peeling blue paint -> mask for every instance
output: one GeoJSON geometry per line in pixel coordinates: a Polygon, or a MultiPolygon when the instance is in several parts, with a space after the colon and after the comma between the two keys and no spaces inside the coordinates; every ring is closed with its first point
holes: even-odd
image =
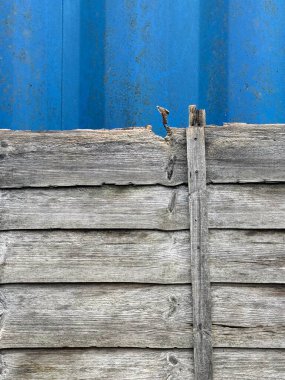
{"type": "Polygon", "coordinates": [[[151,124],[157,133],[165,134],[155,106],[159,104],[171,110],[170,125],[182,127],[187,125],[187,106],[191,103],[207,110],[207,122],[219,124],[228,121],[271,123],[285,122],[285,0],[280,0],[67,0],[0,0],[0,122],[2,128],[40,130],[86,128],[115,128],[151,124]]]}

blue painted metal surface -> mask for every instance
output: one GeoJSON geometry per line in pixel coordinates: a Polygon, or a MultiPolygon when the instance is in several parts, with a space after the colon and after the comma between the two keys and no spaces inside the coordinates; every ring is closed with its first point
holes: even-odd
{"type": "Polygon", "coordinates": [[[1,128],[22,129],[59,129],[61,118],[61,60],[62,4],[56,0],[42,0],[38,1],[28,0],[5,1],[1,0],[0,5],[0,122],[1,128]]]}
{"type": "Polygon", "coordinates": [[[111,128],[152,124],[156,133],[165,134],[155,107],[158,103],[171,110],[170,124],[174,126],[187,126],[187,106],[191,103],[207,110],[208,123],[220,124],[226,121],[273,123],[285,121],[285,1],[280,0],[50,0],[0,0],[0,128],[43,130],[52,129],[96,128],[111,128]]]}

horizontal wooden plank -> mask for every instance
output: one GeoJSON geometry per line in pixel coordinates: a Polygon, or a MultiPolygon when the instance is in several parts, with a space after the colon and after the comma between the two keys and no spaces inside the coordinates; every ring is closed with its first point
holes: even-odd
{"type": "Polygon", "coordinates": [[[88,347],[92,346],[105,347],[159,347],[163,348],[174,347],[186,348],[192,346],[192,331],[191,322],[192,318],[191,293],[190,286],[179,285],[173,286],[153,285],[124,285],[80,284],[74,285],[69,284],[53,286],[41,285],[6,285],[1,288],[1,300],[3,312],[1,318],[1,331],[0,348],[19,347],[88,347]]]}
{"type": "Polygon", "coordinates": [[[210,277],[212,282],[227,282],[250,283],[285,283],[285,231],[261,230],[210,230],[209,235],[208,256],[210,271],[210,277]]]}
{"type": "Polygon", "coordinates": [[[21,187],[30,186],[35,187],[58,186],[91,185],[113,184],[126,185],[130,183],[137,184],[161,184],[169,186],[187,182],[186,149],[185,130],[173,130],[172,136],[165,139],[152,133],[150,128],[132,128],[134,129],[79,131],[49,132],[40,133],[24,132],[0,131],[0,187],[21,187]]]}
{"type": "Polygon", "coordinates": [[[285,288],[282,286],[248,286],[227,285],[223,286],[212,286],[212,332],[215,347],[234,347],[285,348],[285,288]]]}
{"type": "MultiPolygon", "coordinates": [[[[38,231],[10,231],[0,232],[0,279],[1,283],[34,282],[126,282],[159,283],[187,283],[191,282],[190,265],[190,237],[188,231],[165,232],[161,231],[118,231],[90,230],[38,231]]],[[[212,229],[209,234],[208,257],[211,282],[261,283],[284,283],[285,275],[285,231],[239,230],[218,230],[212,229]]]]}
{"type": "MultiPolygon", "coordinates": [[[[173,188],[161,186],[113,186],[46,189],[24,189],[0,190],[0,230],[19,229],[41,229],[64,228],[75,229],[79,228],[116,229],[145,229],[178,230],[189,228],[188,192],[186,186],[182,185],[173,188]]],[[[266,229],[285,229],[285,184],[275,184],[273,185],[208,185],[209,228],[266,229]]]]}
{"type": "MultiPolygon", "coordinates": [[[[192,318],[191,289],[189,285],[145,285],[121,284],[117,285],[97,284],[65,285],[1,285],[1,304],[2,308],[0,348],[73,347],[119,347],[192,348],[192,318]]],[[[236,286],[212,285],[213,323],[213,342],[215,347],[233,347],[284,348],[285,317],[284,312],[285,300],[283,287],[273,286],[236,286]]]]}
{"type": "Polygon", "coordinates": [[[209,222],[209,228],[215,228],[263,229],[285,229],[285,184],[274,184],[269,185],[208,185],[209,222]]]}
{"type": "MultiPolygon", "coordinates": [[[[285,182],[285,124],[255,124],[233,123],[227,123],[222,127],[218,126],[209,126],[205,129],[206,141],[206,151],[207,183],[243,183],[272,182],[285,182]]],[[[185,138],[182,132],[175,130],[174,133],[176,140],[181,141],[185,138]]]]}
{"type": "Polygon", "coordinates": [[[261,125],[263,124],[256,125],[233,123],[220,127],[213,126],[206,129],[206,144],[207,176],[208,182],[219,183],[252,182],[274,182],[285,181],[285,124],[261,125]]]}
{"type": "Polygon", "coordinates": [[[213,368],[214,380],[276,380],[285,378],[284,350],[274,350],[260,349],[256,350],[252,349],[215,349],[213,355],[213,368]]]}
{"type": "MultiPolygon", "coordinates": [[[[182,350],[176,349],[170,350],[134,349],[84,349],[60,350],[1,350],[1,372],[6,380],[52,380],[60,378],[60,380],[96,380],[147,380],[160,379],[183,380],[187,379],[193,380],[193,355],[192,350],[182,350]]],[[[270,380],[283,379],[285,376],[284,351],[280,350],[228,349],[215,349],[213,353],[213,364],[214,380],[270,380]]]]}
{"type": "MultiPolygon", "coordinates": [[[[4,188],[19,187],[36,187],[113,184],[124,185],[131,183],[136,184],[160,184],[170,186],[187,183],[186,138],[184,129],[171,128],[172,134],[165,139],[154,135],[149,128],[134,128],[123,130],[108,130],[49,132],[40,133],[0,130],[0,187],[4,188]]],[[[205,129],[206,138],[207,181],[214,183],[257,182],[268,182],[285,181],[285,125],[241,125],[233,124],[222,127],[210,126],[205,129]]]]}
{"type": "Polygon", "coordinates": [[[126,186],[106,186],[102,187],[86,187],[47,189],[17,189],[0,191],[0,229],[4,230],[11,229],[26,229],[79,228],[120,229],[124,228],[143,229],[178,230],[189,228],[189,217],[187,191],[185,186],[174,188],[169,188],[161,186],[144,186],[140,187],[126,186]]]}
{"type": "Polygon", "coordinates": [[[2,373],[5,373],[5,380],[53,380],[57,379],[64,380],[143,380],[165,379],[178,380],[193,379],[193,356],[191,351],[181,350],[154,350],[148,349],[144,350],[138,349],[89,349],[85,350],[81,349],[77,350],[45,350],[37,351],[33,350],[17,351],[3,351],[1,355],[2,359],[2,373]]]}
{"type": "Polygon", "coordinates": [[[5,283],[30,282],[125,282],[158,283],[190,283],[190,244],[188,231],[165,232],[159,231],[123,231],[119,230],[105,231],[95,230],[38,231],[14,231],[0,232],[0,282],[5,283]]]}

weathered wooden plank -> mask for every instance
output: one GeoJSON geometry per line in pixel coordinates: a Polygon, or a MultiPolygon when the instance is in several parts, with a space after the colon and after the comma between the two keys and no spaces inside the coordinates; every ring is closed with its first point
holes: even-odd
{"type": "Polygon", "coordinates": [[[0,232],[0,282],[5,283],[32,282],[125,282],[158,283],[190,283],[190,244],[188,231],[165,232],[159,231],[106,231],[94,230],[38,231],[14,231],[0,232]]]}
{"type": "Polygon", "coordinates": [[[209,230],[209,244],[208,253],[210,272],[210,278],[212,282],[228,282],[251,283],[285,283],[285,231],[241,230],[209,230]]]}
{"type": "Polygon", "coordinates": [[[285,181],[285,124],[261,125],[255,125],[234,123],[219,127],[213,126],[206,129],[206,135],[207,181],[214,183],[257,182],[274,182],[285,181]]]}
{"type": "Polygon", "coordinates": [[[190,286],[180,285],[173,286],[153,285],[126,285],[122,284],[118,286],[102,284],[68,284],[64,285],[6,285],[1,287],[1,303],[2,307],[0,348],[27,347],[121,347],[186,348],[192,346],[192,328],[191,323],[192,317],[191,290],[190,286]]]}
{"type": "Polygon", "coordinates": [[[212,326],[214,345],[217,347],[236,347],[285,348],[285,288],[282,286],[262,286],[228,285],[222,286],[212,285],[212,326]]]}
{"type": "Polygon", "coordinates": [[[41,133],[0,131],[0,187],[21,187],[30,186],[35,187],[58,186],[90,185],[115,184],[119,185],[136,184],[161,184],[170,186],[187,182],[186,149],[185,130],[174,129],[170,137],[164,139],[152,133],[150,128],[135,128],[122,130],[101,130],[67,131],[54,133],[48,132],[41,133]]]}
{"type": "MultiPolygon", "coordinates": [[[[140,187],[126,186],[83,187],[48,189],[24,189],[0,190],[0,229],[4,230],[11,229],[95,228],[101,229],[106,228],[180,230],[189,228],[188,191],[185,185],[173,188],[161,186],[144,186],[140,187]]],[[[285,229],[285,185],[277,184],[273,185],[208,185],[208,198],[209,228],[270,229],[285,229]]]]}
{"type": "MultiPolygon", "coordinates": [[[[136,184],[161,184],[170,186],[187,183],[186,135],[185,129],[171,129],[172,133],[165,139],[156,136],[147,128],[137,128],[125,130],[64,131],[55,133],[49,132],[43,133],[0,131],[0,187],[4,188],[29,186],[36,187],[113,184],[124,185],[131,183],[136,184]]],[[[215,183],[240,182],[268,182],[285,181],[285,125],[238,125],[234,124],[221,127],[206,127],[206,143],[207,181],[215,183]]]]}
{"type": "Polygon", "coordinates": [[[144,186],[140,187],[126,186],[106,186],[102,187],[87,187],[44,189],[17,189],[0,191],[0,229],[4,230],[11,229],[34,229],[71,228],[130,229],[149,229],[176,230],[189,228],[189,220],[187,191],[185,186],[170,188],[159,186],[144,186]]]}
{"type": "MultiPolygon", "coordinates": [[[[187,283],[191,282],[190,263],[190,236],[188,230],[171,232],[153,231],[95,231],[91,230],[43,231],[12,231],[0,232],[0,279],[1,283],[34,282],[131,282],[154,283],[187,283]]],[[[284,255],[285,245],[285,231],[235,230],[216,230],[212,229],[209,233],[208,257],[211,282],[263,283],[284,283],[285,259],[284,255]]]]}
{"type": "Polygon", "coordinates": [[[270,185],[208,185],[208,192],[209,218],[209,228],[229,228],[252,229],[285,229],[285,184],[270,185]]]}
{"type": "MultiPolygon", "coordinates": [[[[60,380],[109,380],[142,380],[165,379],[178,380],[193,379],[193,356],[191,350],[177,350],[125,349],[78,349],[60,350],[1,350],[1,373],[4,380],[54,380],[60,376],[60,380]]],[[[270,380],[283,379],[285,375],[284,352],[280,350],[226,349],[215,349],[213,353],[214,358],[213,367],[215,380],[270,380]]]]}
{"type": "Polygon", "coordinates": [[[271,350],[261,349],[257,350],[251,349],[215,349],[214,352],[213,371],[215,380],[270,380],[285,379],[284,351],[280,350],[271,350]]]}
{"type": "MultiPolygon", "coordinates": [[[[1,285],[1,333],[0,348],[73,347],[119,347],[192,348],[192,313],[191,290],[190,285],[147,285],[121,284],[117,285],[101,284],[60,285],[1,285]]],[[[284,288],[279,286],[234,286],[212,285],[213,309],[213,343],[215,347],[284,348],[285,339],[284,288]]]]}
{"type": "Polygon", "coordinates": [[[201,110],[196,110],[196,106],[190,106],[189,109],[190,122],[187,131],[187,150],[188,172],[189,205],[190,223],[191,270],[192,286],[193,318],[193,338],[194,360],[194,376],[195,380],[208,380],[212,379],[212,351],[211,328],[211,299],[209,273],[207,262],[208,230],[208,214],[207,205],[206,182],[205,143],[204,129],[205,123],[205,117],[200,118],[201,110]]]}
{"type": "Polygon", "coordinates": [[[142,380],[167,379],[178,380],[193,379],[193,359],[191,350],[177,350],[125,349],[73,349],[71,350],[37,350],[2,351],[2,369],[3,379],[8,380],[52,380],[56,379],[65,380],[142,380]]]}

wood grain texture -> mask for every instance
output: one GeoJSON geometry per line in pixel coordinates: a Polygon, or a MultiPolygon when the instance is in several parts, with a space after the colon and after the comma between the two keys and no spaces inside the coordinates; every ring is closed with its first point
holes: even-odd
{"type": "MultiPolygon", "coordinates": [[[[52,380],[60,378],[60,380],[150,380],[156,379],[183,380],[187,379],[193,380],[193,355],[191,350],[116,349],[84,349],[60,350],[1,350],[1,371],[0,380],[52,380]]],[[[213,362],[214,380],[277,380],[285,378],[284,350],[248,349],[214,349],[213,356],[213,362]]]]}
{"type": "Polygon", "coordinates": [[[213,365],[214,373],[214,380],[281,380],[285,377],[284,350],[271,350],[261,349],[257,350],[251,349],[214,349],[214,355],[213,365]]]}
{"type": "MultiPolygon", "coordinates": [[[[0,230],[21,229],[50,229],[54,228],[67,229],[92,229],[147,229],[174,230],[189,229],[188,191],[186,186],[182,185],[174,188],[159,186],[113,186],[46,189],[24,189],[0,190],[0,230]]],[[[209,228],[263,229],[285,229],[285,185],[275,184],[273,185],[211,185],[207,186],[208,198],[209,228]]]]}
{"type": "Polygon", "coordinates": [[[164,139],[154,134],[147,128],[133,128],[118,130],[94,130],[34,133],[24,132],[0,131],[0,187],[35,187],[58,186],[90,185],[115,184],[119,185],[136,184],[161,184],[169,186],[187,182],[186,147],[185,130],[173,129],[171,135],[164,139]]]}
{"type": "MultiPolygon", "coordinates": [[[[200,110],[196,110],[196,107],[190,105],[190,125],[187,131],[187,149],[188,171],[189,204],[190,224],[191,269],[192,289],[193,315],[193,338],[194,360],[194,376],[195,380],[212,380],[212,350],[211,327],[211,296],[210,289],[209,272],[207,260],[208,238],[208,216],[206,186],[205,138],[204,131],[204,126],[199,126],[193,125],[193,119],[195,119],[196,113],[200,114],[200,110]]],[[[199,116],[197,122],[199,124],[199,116]]]]}
{"type": "MultiPolygon", "coordinates": [[[[187,183],[186,133],[184,129],[171,128],[171,134],[166,139],[156,136],[147,128],[136,128],[124,130],[95,130],[34,133],[36,132],[24,132],[0,131],[0,187],[4,188],[19,187],[36,187],[113,184],[124,185],[131,183],[136,184],[161,184],[169,186],[187,183]]],[[[212,126],[205,129],[206,143],[207,181],[215,183],[256,182],[268,182],[285,181],[285,125],[240,125],[234,124],[221,127],[212,126]]]]}
{"type": "MultiPolygon", "coordinates": [[[[60,285],[1,285],[1,333],[0,348],[75,347],[115,347],[192,348],[192,314],[191,287],[187,285],[125,285],[94,284],[60,285]]],[[[284,307],[285,299],[283,286],[240,286],[212,285],[213,313],[213,345],[219,347],[284,348],[284,328],[285,322],[284,307]]]]}
{"type": "MultiPolygon", "coordinates": [[[[191,279],[190,266],[190,235],[188,231],[163,232],[159,231],[113,231],[90,230],[38,231],[12,231],[0,232],[0,279],[1,283],[34,282],[131,282],[154,283],[190,283],[191,279]]],[[[211,282],[264,283],[284,283],[285,275],[285,231],[235,230],[219,230],[211,229],[209,233],[208,259],[211,282]]]]}
{"type": "Polygon", "coordinates": [[[212,285],[212,326],[214,345],[217,347],[279,348],[285,348],[285,288],[282,286],[270,286],[224,285],[224,286],[212,285]]]}
{"type": "Polygon", "coordinates": [[[1,318],[1,335],[0,348],[23,347],[88,347],[92,346],[103,347],[157,347],[161,348],[176,347],[182,348],[191,347],[192,343],[192,317],[191,290],[190,286],[136,285],[132,284],[128,285],[121,284],[118,286],[102,284],[68,284],[64,285],[6,285],[1,288],[1,303],[3,311],[1,318]]]}
{"type": "Polygon", "coordinates": [[[234,123],[219,127],[214,126],[206,128],[206,148],[207,170],[207,178],[208,182],[217,183],[254,182],[285,182],[285,124],[261,125],[263,124],[255,125],[234,123]]]}
{"type": "Polygon", "coordinates": [[[270,185],[208,185],[209,225],[210,228],[221,228],[260,229],[285,229],[285,184],[270,185]]]}
{"type": "Polygon", "coordinates": [[[102,187],[87,187],[44,189],[17,189],[0,191],[0,229],[33,229],[72,228],[127,229],[146,229],[177,230],[189,228],[189,220],[187,191],[185,186],[174,188],[159,186],[144,186],[140,187],[126,186],[106,186],[102,187]]]}
{"type": "Polygon", "coordinates": [[[260,230],[209,230],[209,244],[208,253],[211,282],[227,282],[250,283],[285,283],[285,232],[273,230],[264,231],[260,230]]]}
{"type": "Polygon", "coordinates": [[[188,231],[165,232],[159,231],[106,231],[94,230],[38,231],[14,231],[0,232],[0,279],[1,283],[34,282],[130,282],[153,283],[187,283],[191,282],[190,265],[190,244],[188,231]]]}
{"type": "Polygon", "coordinates": [[[148,380],[161,379],[178,380],[193,379],[192,351],[183,350],[119,349],[89,349],[85,350],[79,349],[74,350],[47,350],[3,351],[1,356],[2,360],[2,377],[0,374],[0,379],[11,380],[81,380],[148,380]]]}

